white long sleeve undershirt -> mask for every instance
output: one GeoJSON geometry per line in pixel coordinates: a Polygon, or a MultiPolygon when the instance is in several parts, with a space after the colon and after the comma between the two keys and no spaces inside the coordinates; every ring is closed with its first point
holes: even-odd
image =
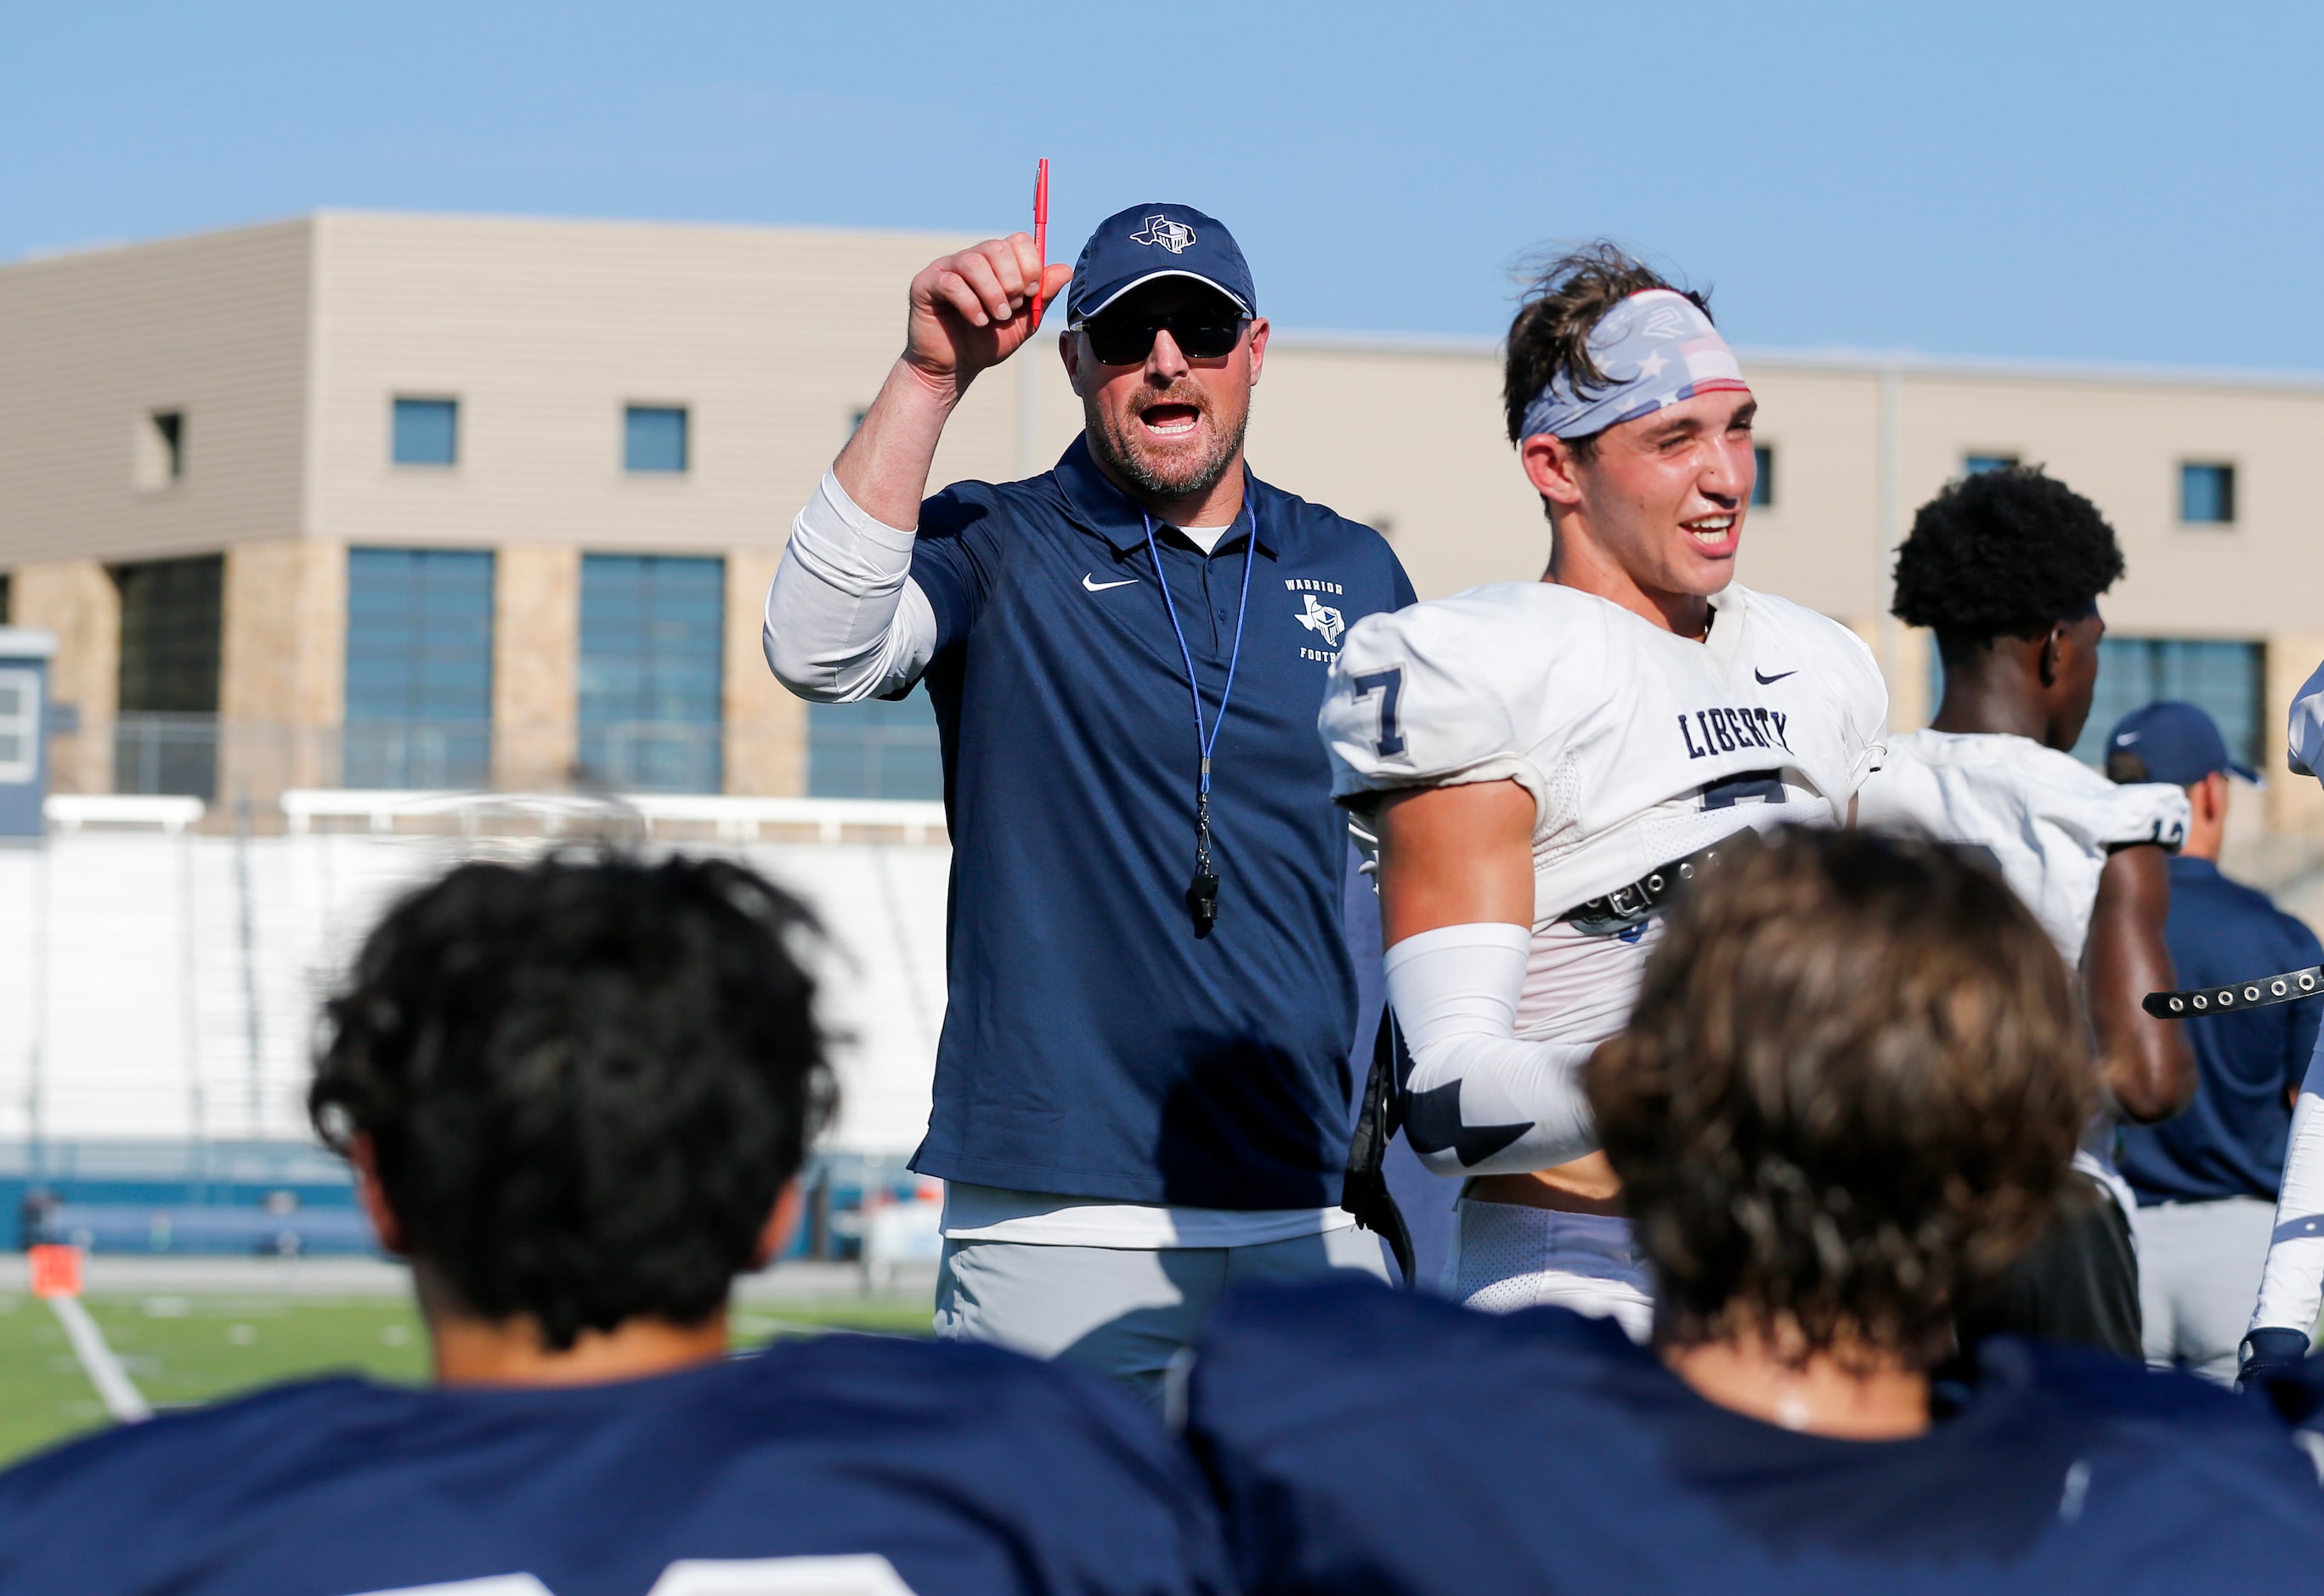
{"type": "Polygon", "coordinates": [[[2292,1328],[2310,1334],[2324,1300],[2324,1035],[2319,1035],[2294,1112],[2271,1242],[2251,1328],[2292,1328]]]}
{"type": "Polygon", "coordinates": [[[1516,1033],[1516,1017],[1526,983],[1532,934],[1526,927],[1498,923],[1476,923],[1438,928],[1400,940],[1388,950],[1385,960],[1388,991],[1413,1061],[1406,1099],[1455,1085],[1460,1125],[1470,1128],[1525,1126],[1513,1141],[1471,1164],[1462,1162],[1458,1146],[1416,1151],[1433,1172],[1450,1176],[1527,1172],[1555,1167],[1596,1149],[1598,1139],[1578,1073],[1598,1044],[1522,1039],[1516,1033]]]}
{"type": "Polygon", "coordinates": [[[915,683],[934,657],[938,635],[934,612],[923,591],[908,577],[917,532],[888,526],[861,510],[828,470],[816,494],[795,519],[791,539],[768,592],[762,638],[765,655],[775,676],[800,697],[825,703],[853,702],[880,697],[915,683]]]}

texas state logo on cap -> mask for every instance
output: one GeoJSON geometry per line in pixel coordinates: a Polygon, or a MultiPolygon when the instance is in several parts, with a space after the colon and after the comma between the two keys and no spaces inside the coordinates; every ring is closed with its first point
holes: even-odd
{"type": "Polygon", "coordinates": [[[1247,262],[1230,231],[1216,218],[1188,206],[1156,201],[1130,207],[1103,220],[1093,232],[1077,262],[1066,304],[1068,323],[1078,326],[1139,285],[1159,278],[1182,277],[1203,282],[1224,295],[1248,316],[1257,315],[1255,289],[1247,262]]]}

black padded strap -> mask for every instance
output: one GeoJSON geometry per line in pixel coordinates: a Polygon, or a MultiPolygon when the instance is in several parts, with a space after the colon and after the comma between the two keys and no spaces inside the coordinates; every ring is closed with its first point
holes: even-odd
{"type": "Polygon", "coordinates": [[[1404,1287],[1415,1286],[1416,1256],[1408,1228],[1387,1181],[1384,1166],[1388,1145],[1400,1126],[1397,1109],[1399,1086],[1397,1056],[1400,1046],[1391,1009],[1384,1000],[1370,1070],[1364,1086],[1343,1179],[1342,1208],[1355,1217],[1359,1226],[1382,1237],[1397,1261],[1404,1287]]]}
{"type": "Polygon", "coordinates": [[[2163,1019],[2188,1019],[2214,1016],[2324,995],[2324,964],[2222,986],[2181,991],[2149,992],[2143,1001],[2143,1007],[2148,1014],[2163,1019]]]}
{"type": "Polygon", "coordinates": [[[1756,830],[1746,827],[1685,857],[1667,863],[1636,881],[1570,909],[1559,917],[1585,936],[1608,936],[1625,931],[1651,918],[1703,870],[1714,864],[1723,851],[1731,855],[1763,841],[1756,830]]]}

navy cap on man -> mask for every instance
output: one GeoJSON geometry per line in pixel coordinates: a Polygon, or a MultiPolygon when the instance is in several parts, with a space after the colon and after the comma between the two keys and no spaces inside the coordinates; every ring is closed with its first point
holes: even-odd
{"type": "Polygon", "coordinates": [[[2260,780],[2255,769],[2233,759],[2213,718],[2200,706],[2181,701],[2164,700],[2151,703],[2125,715],[2111,731],[2107,744],[2107,773],[2116,782],[2157,782],[2188,787],[2218,771],[2227,770],[2250,783],[2260,780]]]}
{"type": "Polygon", "coordinates": [[[1238,244],[1225,225],[1190,206],[1157,202],[1133,206],[1111,215],[1093,230],[1076,264],[1066,307],[1069,322],[1077,328],[1134,289],[1158,278],[1189,278],[1213,288],[1233,302],[1247,318],[1258,314],[1252,274],[1238,244]]]}

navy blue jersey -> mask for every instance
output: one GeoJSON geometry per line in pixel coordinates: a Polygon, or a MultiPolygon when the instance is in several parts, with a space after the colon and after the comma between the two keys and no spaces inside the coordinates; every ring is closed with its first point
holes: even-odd
{"type": "Polygon", "coordinates": [[[1250,508],[1208,554],[1166,533],[1150,551],[1140,508],[1105,479],[1078,439],[1051,473],[1019,483],[957,484],[923,505],[911,571],[936,618],[938,647],[925,677],[938,723],[954,853],[948,950],[948,1006],[936,1066],[930,1128],[912,1167],[947,1179],[1070,1195],[1241,1210],[1334,1204],[1347,1148],[1356,984],[1340,915],[1345,832],[1315,720],[1347,625],[1413,599],[1402,569],[1379,533],[1252,479],[1250,508]],[[1215,928],[1198,938],[1185,898],[1194,873],[1198,735],[1179,630],[1200,680],[1206,725],[1218,717],[1249,569],[1249,597],[1231,700],[1215,745],[1210,815],[1220,893],[1215,928]]]}
{"type": "Polygon", "coordinates": [[[2324,1497],[2311,1462],[2265,1405],[2113,1359],[1998,1338],[1985,1344],[1978,1385],[1923,1436],[1868,1444],[1788,1432],[1708,1403],[1611,1324],[1547,1307],[1499,1317],[1406,1294],[1329,1283],[1228,1296],[1199,1352],[1189,1395],[1189,1436],[1220,1493],[1244,1588],[1250,1592],[1719,1592],[1722,1596],[1859,1596],[1870,1591],[1962,1596],[2287,1591],[2312,1588],[2324,1566],[2324,1497]]]}
{"type": "Polygon", "coordinates": [[[160,1418],[67,1446],[0,1475],[0,1591],[106,1596],[338,1596],[516,1574],[530,1575],[553,1596],[644,1596],[673,1563],[881,1556],[917,1596],[1035,1591],[1188,1593],[1222,1591],[1223,1557],[1200,1480],[1154,1420],[1084,1377],[991,1349],[835,1335],[669,1376],[618,1384],[544,1388],[403,1388],[345,1377],[286,1386],[210,1409],[160,1418]]]}
{"type": "MultiPolygon", "coordinates": [[[[2199,1088],[2188,1110],[2162,1124],[2121,1129],[2116,1165],[2143,1204],[2246,1197],[2274,1202],[2282,1180],[2292,1112],[2287,1092],[2300,1087],[2324,1011],[2324,997],[2191,1021],[2181,1028],[2198,1063],[2199,1088]]],[[[2309,927],[2277,909],[2264,893],[2227,879],[2211,862],[2181,856],[2170,861],[2171,902],[2166,936],[2180,988],[2221,985],[2324,963],[2324,949],[2309,927]]]]}

